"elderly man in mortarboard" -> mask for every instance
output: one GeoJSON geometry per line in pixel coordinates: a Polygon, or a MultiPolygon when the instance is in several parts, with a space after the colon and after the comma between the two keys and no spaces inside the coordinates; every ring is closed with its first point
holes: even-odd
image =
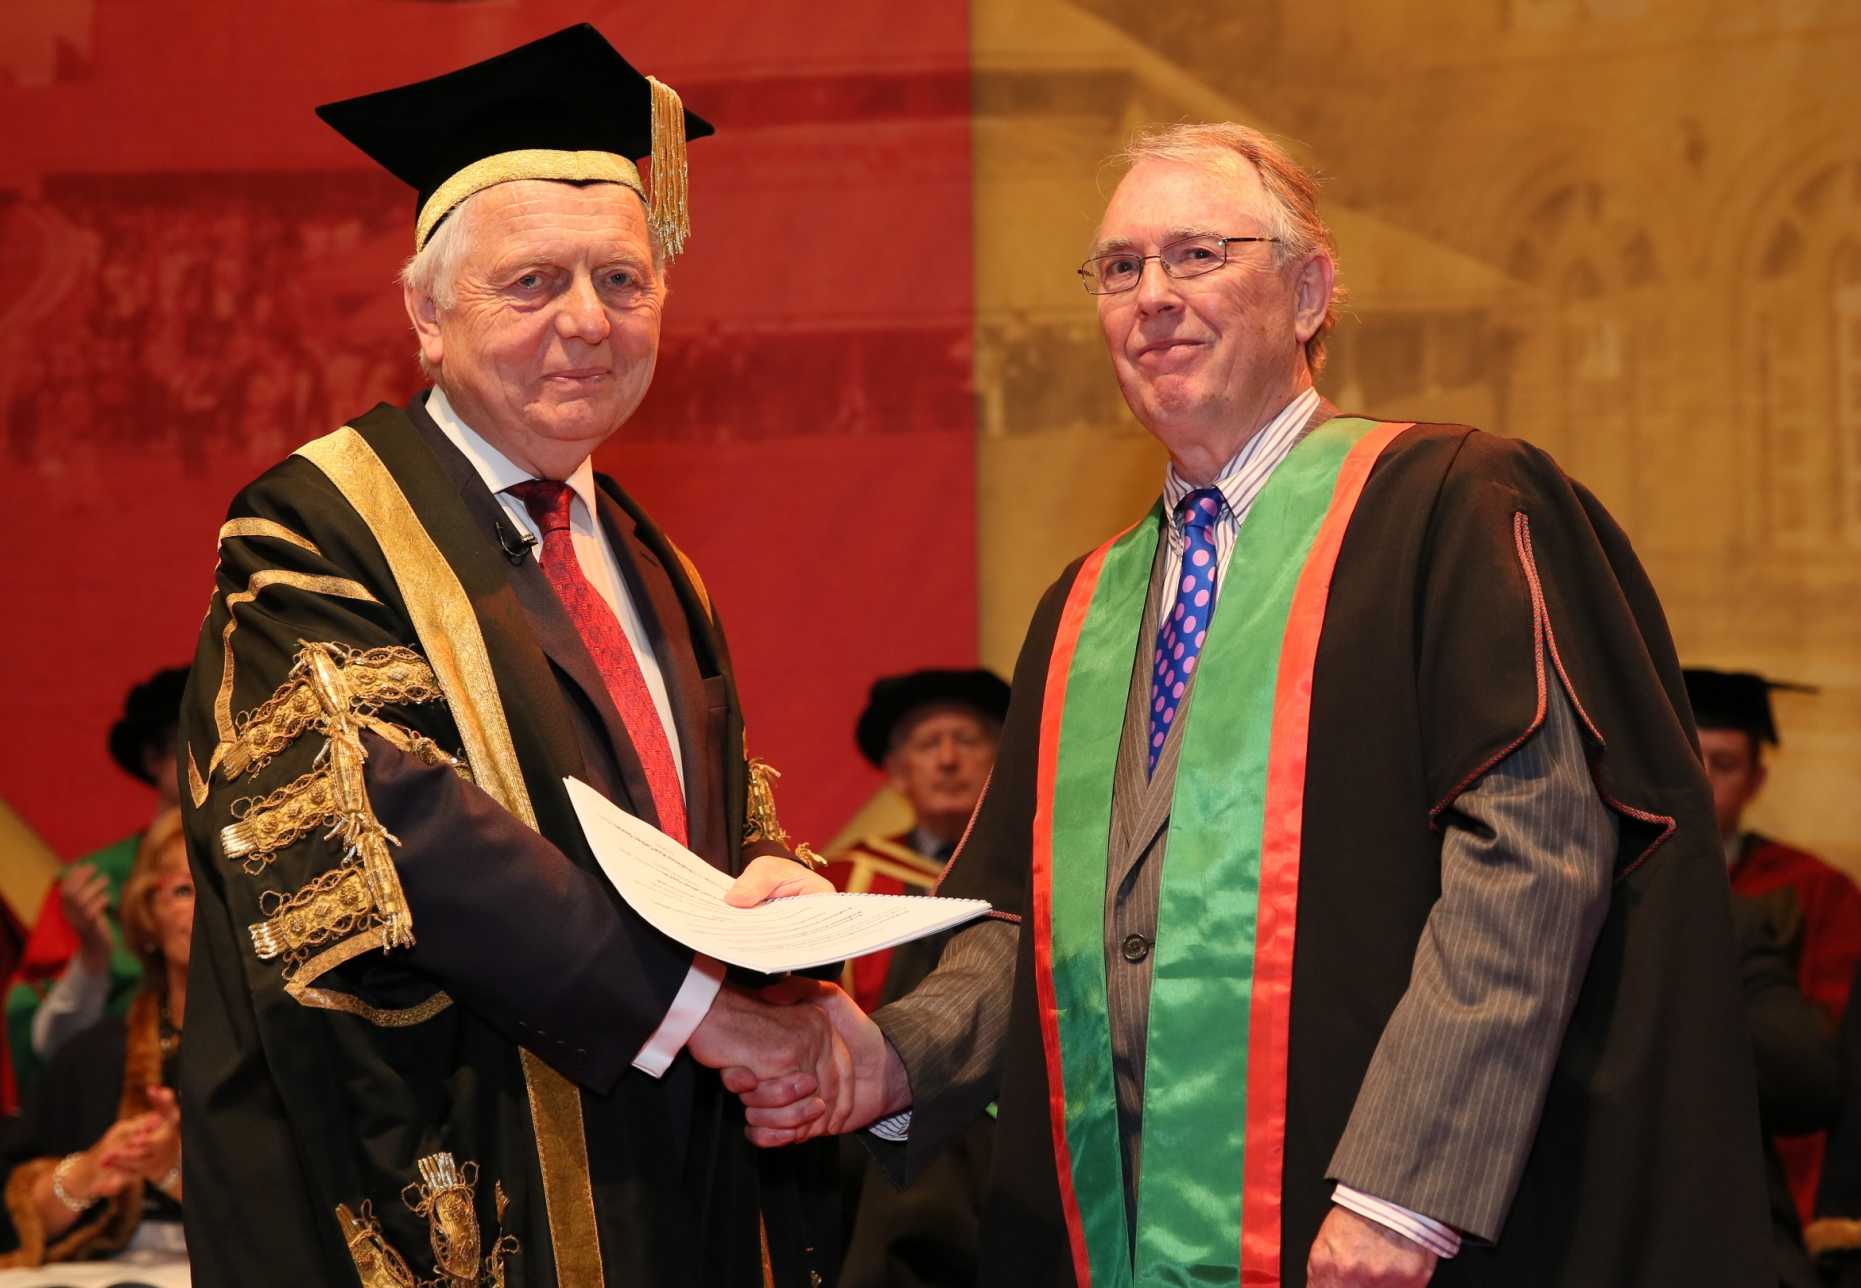
{"type": "MultiPolygon", "coordinates": [[[[1684,672],[1733,891],[1771,906],[1797,953],[1797,977],[1801,992],[1825,1012],[1831,1026],[1842,1021],[1861,948],[1861,891],[1847,875],[1812,854],[1746,828],[1743,817],[1768,780],[1763,748],[1780,744],[1771,698],[1773,691],[1812,692],[1803,686],[1775,681],[1753,673],[1690,668],[1684,672]]],[[[1824,1149],[1825,1132],[1779,1137],[1776,1142],[1800,1216],[1809,1221],[1824,1149]]]]}
{"type": "Polygon", "coordinates": [[[589,456],[638,406],[653,372],[669,262],[687,235],[684,140],[712,132],[666,87],[635,72],[593,28],[581,25],[448,75],[319,109],[328,123],[419,192],[404,297],[432,387],[403,407],[380,405],[298,451],[239,492],[219,533],[219,570],[183,713],[180,771],[199,900],[183,1101],[188,1232],[195,1284],[531,1285],[808,1283],[822,1251],[791,1188],[759,1176],[734,1102],[709,1068],[831,1085],[828,1038],[768,1025],[765,1006],[625,908],[598,875],[563,785],[573,775],[734,875],[737,902],[827,884],[789,856],[746,742],[725,638],[696,568],[589,456]],[[651,154],[650,188],[634,163],[651,154]]]}

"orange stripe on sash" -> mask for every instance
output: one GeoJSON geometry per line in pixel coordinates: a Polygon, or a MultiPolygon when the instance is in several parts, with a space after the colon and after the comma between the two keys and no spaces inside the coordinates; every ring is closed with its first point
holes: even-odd
{"type": "MultiPolygon", "coordinates": [[[[1296,586],[1283,641],[1277,677],[1263,825],[1255,964],[1249,1023],[1240,1279],[1243,1288],[1274,1288],[1281,1283],[1283,1187],[1291,993],[1313,672],[1332,578],[1342,541],[1374,462],[1393,439],[1413,424],[1381,424],[1360,439],[1344,459],[1328,510],[1296,586]]],[[[1049,1068],[1057,1068],[1057,1028],[1049,1045],[1049,1068]]]]}
{"type": "Polygon", "coordinates": [[[1063,608],[1047,673],[1043,699],[1038,761],[1037,806],[1033,832],[1032,865],[1035,982],[1042,1043],[1047,1075],[1050,1123],[1059,1191],[1078,1287],[1090,1288],[1091,1272],[1066,1131],[1065,1086],[1061,1057],[1058,1010],[1052,963],[1052,807],[1067,686],[1076,646],[1108,552],[1126,534],[1120,533],[1084,559],[1063,608]]]}

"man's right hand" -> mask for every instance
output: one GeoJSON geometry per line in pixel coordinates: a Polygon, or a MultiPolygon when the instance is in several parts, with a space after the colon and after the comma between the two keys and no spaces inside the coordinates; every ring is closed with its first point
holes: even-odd
{"type": "Polygon", "coordinates": [[[719,1071],[728,1090],[740,1094],[765,1085],[788,1103],[811,1107],[814,1114],[824,1113],[829,1100],[839,1094],[839,1080],[851,1067],[844,1047],[823,1016],[766,1001],[727,984],[719,990],[709,1011],[688,1040],[686,1048],[699,1063],[719,1071]]]}
{"type": "Polygon", "coordinates": [[[746,1107],[747,1136],[754,1145],[773,1148],[826,1135],[858,1130],[910,1106],[911,1095],[907,1074],[897,1054],[878,1027],[843,990],[832,984],[794,977],[778,986],[780,998],[795,1003],[784,1012],[798,1024],[813,1023],[812,1016],[825,1020],[845,1053],[848,1069],[833,1092],[810,1097],[791,1095],[781,1079],[760,1082],[752,1088],[736,1087],[746,1107]]]}
{"type": "Polygon", "coordinates": [[[81,863],[72,867],[59,882],[59,897],[66,920],[78,935],[80,955],[84,957],[86,966],[99,972],[107,968],[112,949],[112,938],[108,915],[110,890],[107,880],[91,864],[81,863]]]}

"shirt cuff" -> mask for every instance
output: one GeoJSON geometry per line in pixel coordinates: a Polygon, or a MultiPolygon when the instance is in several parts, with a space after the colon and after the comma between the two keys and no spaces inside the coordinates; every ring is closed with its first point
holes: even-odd
{"type": "Polygon", "coordinates": [[[71,958],[33,1014],[30,1029],[30,1042],[35,1053],[44,1059],[66,1039],[100,1019],[107,1005],[110,982],[108,971],[95,972],[88,968],[81,952],[71,958]]]}
{"type": "Polygon", "coordinates": [[[1457,1232],[1439,1222],[1394,1203],[1356,1190],[1342,1183],[1337,1183],[1332,1197],[1335,1204],[1395,1231],[1427,1249],[1442,1260],[1452,1259],[1460,1251],[1461,1239],[1457,1232]]]}
{"type": "Polygon", "coordinates": [[[658,1027],[633,1060],[633,1067],[656,1078],[662,1075],[702,1021],[713,1003],[725,976],[725,964],[702,954],[698,954],[665,1016],[658,1027]]]}
{"type": "Polygon", "coordinates": [[[877,1139],[894,1143],[903,1143],[908,1140],[912,1114],[910,1108],[899,1113],[879,1120],[871,1124],[867,1130],[877,1139]]]}

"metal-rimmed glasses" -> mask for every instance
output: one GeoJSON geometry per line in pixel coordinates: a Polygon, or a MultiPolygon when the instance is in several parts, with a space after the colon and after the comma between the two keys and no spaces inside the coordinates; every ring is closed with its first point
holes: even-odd
{"type": "Polygon", "coordinates": [[[1145,263],[1152,259],[1158,260],[1167,276],[1181,280],[1212,272],[1228,262],[1228,247],[1232,244],[1278,242],[1280,238],[1265,236],[1201,236],[1183,238],[1166,245],[1153,255],[1140,255],[1129,250],[1088,258],[1076,271],[1087,292],[1094,295],[1116,294],[1133,289],[1141,279],[1145,263]]]}

